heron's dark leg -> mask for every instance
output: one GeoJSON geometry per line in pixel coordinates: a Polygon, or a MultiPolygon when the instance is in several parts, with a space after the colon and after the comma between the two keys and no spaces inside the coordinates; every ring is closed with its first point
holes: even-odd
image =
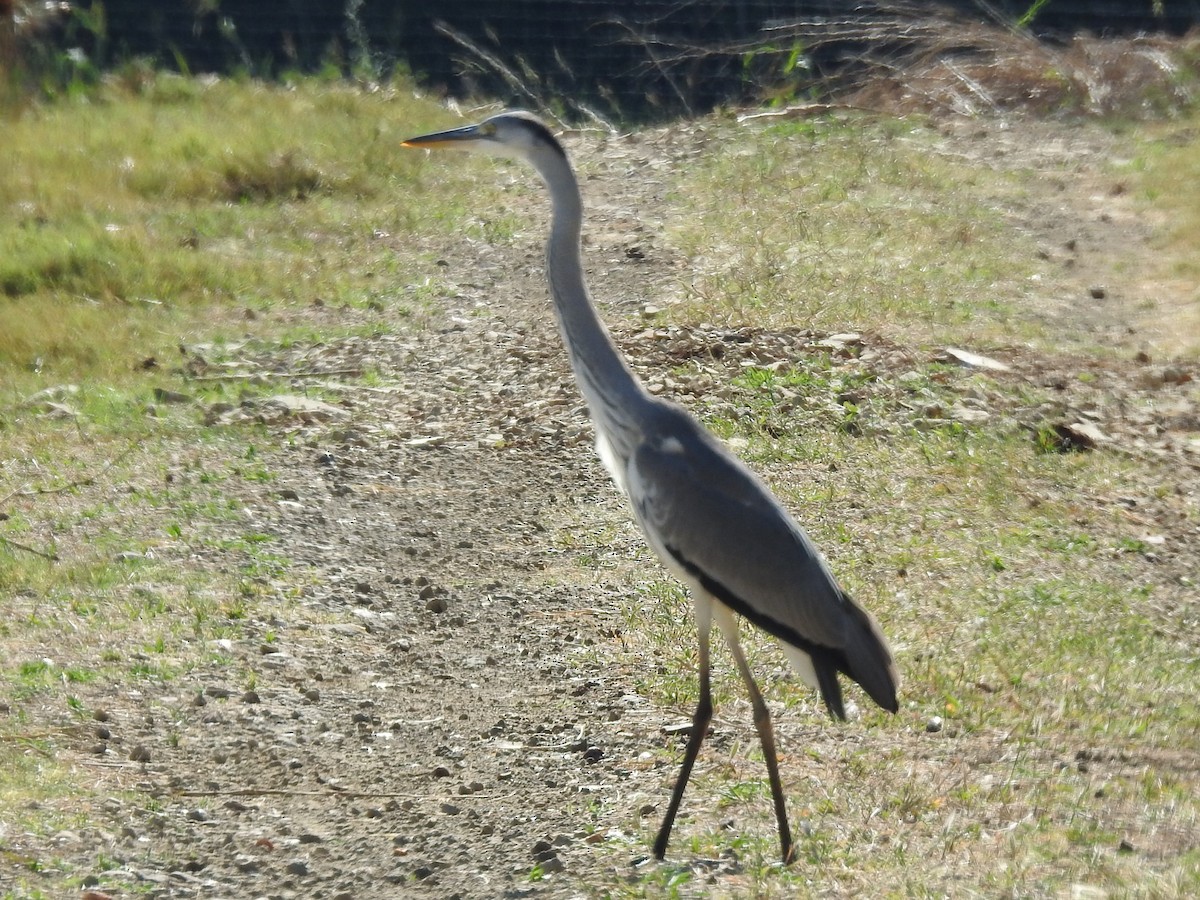
{"type": "Polygon", "coordinates": [[[735,660],[739,672],[746,685],[752,703],[753,719],[762,747],[772,793],[780,838],[782,858],[785,864],[790,864],[793,860],[794,849],[786,812],[785,800],[779,775],[776,748],[770,715],[749,668],[738,639],[737,624],[728,609],[718,608],[718,621],[735,660]]]}
{"type": "Polygon", "coordinates": [[[710,724],[713,711],[710,688],[710,649],[711,611],[707,603],[696,598],[699,645],[699,700],[695,712],[682,766],[673,791],[668,810],[654,843],[654,856],[660,860],[664,858],[672,827],[695,761],[710,724]]]}

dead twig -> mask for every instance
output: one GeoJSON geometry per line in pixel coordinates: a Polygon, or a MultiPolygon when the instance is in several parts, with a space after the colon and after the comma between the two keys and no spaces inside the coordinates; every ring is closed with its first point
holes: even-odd
{"type": "Polygon", "coordinates": [[[0,536],[0,541],[6,546],[29,553],[47,560],[56,562],[61,559],[54,553],[48,553],[26,545],[6,537],[0,536]]]}
{"type": "MultiPolygon", "coordinates": [[[[241,788],[222,790],[183,790],[169,791],[173,795],[183,797],[245,797],[268,796],[303,797],[332,797],[352,799],[398,799],[429,800],[438,798],[416,795],[406,792],[388,792],[335,790],[300,790],[257,788],[241,788]]],[[[495,799],[494,795],[486,794],[453,795],[455,801],[469,799],[476,796],[486,796],[490,799],[495,799]]],[[[429,773],[412,773],[407,777],[425,777],[429,773]]]]}
{"type": "MultiPolygon", "coordinates": [[[[0,499],[0,508],[14,497],[30,497],[56,494],[95,484],[113,468],[121,462],[141,443],[135,438],[118,454],[107,462],[100,470],[89,475],[58,486],[50,487],[41,486],[32,488],[24,487],[12,491],[0,499]]],[[[5,536],[0,536],[0,544],[55,562],[60,560],[57,554],[40,550],[5,536]]]]}
{"type": "Polygon", "coordinates": [[[7,497],[0,501],[0,504],[14,496],[36,496],[63,493],[81,487],[91,486],[97,482],[113,468],[121,462],[141,444],[140,439],[133,439],[119,454],[110,460],[98,471],[88,476],[54,487],[40,487],[15,491],[7,497]]]}
{"type": "Polygon", "coordinates": [[[649,68],[653,69],[670,87],[672,91],[690,116],[694,114],[685,93],[679,85],[671,70],[670,61],[660,58],[657,48],[660,42],[653,36],[643,33],[622,19],[615,19],[606,23],[626,30],[628,35],[627,42],[638,45],[647,56],[649,68]]]}
{"type": "Polygon", "coordinates": [[[435,30],[470,52],[474,57],[501,77],[513,91],[527,98],[541,114],[554,119],[563,128],[565,124],[556,118],[542,99],[518,77],[516,73],[494,54],[489,52],[477,44],[464,34],[444,21],[439,20],[434,23],[435,30]]]}
{"type": "Polygon", "coordinates": [[[228,380],[248,380],[254,378],[312,378],[338,376],[361,377],[363,373],[362,368],[352,368],[318,371],[280,372],[234,372],[210,375],[191,376],[188,380],[198,382],[216,382],[228,380]]]}
{"type": "Polygon", "coordinates": [[[964,86],[986,106],[993,115],[1000,115],[1002,111],[990,94],[978,81],[971,77],[953,59],[945,59],[943,64],[964,86]]]}
{"type": "Polygon", "coordinates": [[[5,741],[25,743],[30,750],[47,759],[53,759],[55,754],[37,745],[37,740],[50,738],[56,736],[51,734],[39,734],[37,735],[0,735],[0,741],[5,741]]]}
{"type": "Polygon", "coordinates": [[[774,109],[758,112],[741,114],[737,115],[737,123],[742,124],[762,119],[776,119],[780,118],[795,119],[802,119],[826,114],[837,111],[847,111],[872,112],[867,108],[845,103],[825,103],[813,102],[793,105],[780,109],[774,109]]]}

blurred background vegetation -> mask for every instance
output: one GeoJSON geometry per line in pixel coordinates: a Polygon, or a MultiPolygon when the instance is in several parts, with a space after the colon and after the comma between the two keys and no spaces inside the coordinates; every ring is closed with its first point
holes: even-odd
{"type": "MultiPolygon", "coordinates": [[[[1200,23],[1200,0],[1145,0],[1097,2],[1078,0],[953,0],[939,5],[883,0],[847,6],[831,0],[507,0],[444,0],[436,5],[417,0],[298,0],[269,4],[240,0],[82,0],[71,2],[0,0],[0,56],[5,104],[10,110],[31,98],[84,91],[107,71],[124,71],[130,78],[148,69],[280,79],[310,74],[378,81],[409,72],[429,91],[457,96],[483,95],[559,113],[565,118],[631,122],[701,114],[723,105],[774,99],[819,98],[824,92],[938,55],[994,62],[1018,45],[1026,56],[1031,39],[1045,50],[1045,71],[1068,88],[1090,54],[1071,54],[1076,42],[1089,36],[1122,37],[1139,42],[1132,55],[1144,55],[1152,36],[1180,37],[1200,23]]],[[[1054,92],[1049,78],[1041,89],[1068,104],[1082,91],[1054,92]]]]}

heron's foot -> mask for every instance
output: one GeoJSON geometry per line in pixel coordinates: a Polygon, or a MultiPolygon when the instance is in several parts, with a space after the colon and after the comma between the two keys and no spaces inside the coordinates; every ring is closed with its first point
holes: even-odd
{"type": "Polygon", "coordinates": [[[653,854],[654,858],[660,861],[664,860],[669,837],[669,833],[665,834],[661,833],[656,838],[653,848],[653,854]]]}
{"type": "Polygon", "coordinates": [[[782,861],[784,866],[790,866],[796,861],[797,853],[797,846],[789,839],[782,842],[782,861]]]}

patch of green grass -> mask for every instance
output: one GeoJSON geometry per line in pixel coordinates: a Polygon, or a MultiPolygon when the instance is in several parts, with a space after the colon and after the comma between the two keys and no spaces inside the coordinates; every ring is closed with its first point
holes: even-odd
{"type": "MultiPolygon", "coordinates": [[[[243,526],[244,539],[225,544],[229,523],[241,521],[241,506],[225,488],[244,468],[251,479],[270,475],[270,467],[251,442],[257,435],[227,434],[195,436],[196,425],[159,421],[157,433],[136,420],[122,430],[122,416],[116,413],[103,428],[86,431],[32,418],[9,432],[11,453],[0,472],[18,491],[5,490],[7,518],[0,522],[0,592],[5,598],[5,615],[0,627],[0,698],[6,705],[0,723],[0,808],[21,812],[4,822],[26,837],[11,846],[49,846],[50,836],[65,828],[91,827],[84,811],[67,820],[64,811],[94,809],[94,792],[106,788],[79,775],[80,767],[72,762],[82,737],[67,718],[91,725],[91,708],[111,705],[115,690],[175,683],[201,666],[237,667],[237,660],[212,651],[212,640],[243,637],[246,620],[245,598],[236,598],[240,578],[281,573],[285,562],[261,559],[272,545],[268,534],[243,526]],[[221,554],[219,564],[196,564],[195,552],[209,558],[215,549],[221,554]]],[[[30,864],[45,871],[39,878],[71,878],[65,866],[29,849],[30,864]]],[[[257,591],[256,611],[282,602],[278,592],[257,591]]],[[[5,878],[11,874],[11,858],[4,858],[5,878]]]]}
{"type": "MultiPolygon", "coordinates": [[[[115,81],[88,101],[39,106],[5,127],[6,164],[0,181],[0,318],[0,371],[16,397],[44,379],[75,381],[100,379],[117,384],[160,378],[136,367],[144,359],[171,360],[178,344],[247,332],[269,335],[287,322],[261,314],[251,325],[240,313],[305,309],[315,302],[373,310],[421,310],[427,301],[405,287],[420,280],[394,245],[416,231],[428,233],[457,226],[463,205],[455,190],[466,174],[442,173],[439,203],[396,203],[397,196],[420,196],[422,157],[399,147],[403,136],[428,124],[429,110],[398,89],[372,94],[335,85],[300,82],[289,89],[225,81],[174,93],[166,103],[151,89],[125,93],[115,81]]],[[[509,217],[475,224],[502,240],[516,221],[509,217]]]]}
{"type": "Polygon", "coordinates": [[[1165,215],[1167,225],[1163,233],[1166,240],[1178,243],[1178,252],[1170,254],[1177,266],[1177,274],[1194,276],[1200,272],[1200,265],[1197,261],[1197,235],[1200,231],[1200,159],[1192,134],[1200,118],[1200,110],[1193,110],[1188,120],[1159,126],[1151,130],[1141,144],[1143,154],[1127,163],[1127,171],[1134,176],[1143,198],[1165,215]]]}
{"type": "Polygon", "coordinates": [[[1140,129],[1139,155],[1126,163],[1122,171],[1132,186],[1138,202],[1157,227],[1154,244],[1159,253],[1146,259],[1152,264],[1130,274],[1132,278],[1146,283],[1146,291],[1157,310],[1156,315],[1173,323],[1168,347],[1174,352],[1191,357],[1200,353],[1200,236],[1200,155],[1194,135],[1200,122],[1200,109],[1193,108],[1183,120],[1140,129]]]}
{"type": "Polygon", "coordinates": [[[72,810],[71,801],[82,793],[69,762],[56,756],[57,741],[42,732],[31,734],[28,724],[16,716],[6,716],[0,720],[0,808],[5,810],[4,825],[8,828],[0,842],[0,861],[8,871],[11,863],[19,861],[31,874],[45,869],[50,861],[37,855],[22,853],[19,836],[26,831],[42,835],[79,825],[81,814],[72,810]]]}
{"type": "MultiPolygon", "coordinates": [[[[695,660],[696,635],[690,599],[676,581],[664,579],[644,583],[622,606],[628,634],[637,635],[636,643],[640,645],[645,641],[655,648],[653,667],[647,668],[636,684],[639,691],[659,702],[691,713],[699,697],[695,660]]],[[[720,688],[714,682],[714,694],[720,688]]]]}
{"type": "Polygon", "coordinates": [[[933,133],[911,123],[832,119],[738,130],[735,140],[716,142],[718,148],[688,168],[676,200],[681,209],[675,236],[691,263],[684,303],[673,308],[673,317],[772,327],[797,325],[825,330],[866,329],[900,335],[918,333],[925,339],[939,332],[985,332],[1011,320],[1016,310],[1009,298],[1020,290],[1032,249],[1005,229],[999,213],[988,205],[985,191],[973,189],[983,173],[935,152],[933,133]]]}

